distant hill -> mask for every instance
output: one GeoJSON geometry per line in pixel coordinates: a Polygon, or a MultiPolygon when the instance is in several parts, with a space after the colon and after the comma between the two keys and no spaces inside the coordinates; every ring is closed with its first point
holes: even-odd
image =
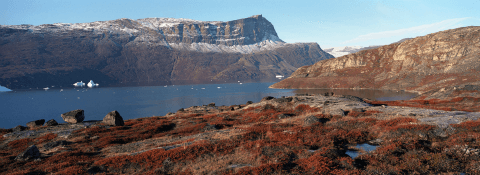
{"type": "MultiPolygon", "coordinates": [[[[346,46],[340,47],[324,48],[323,50],[328,53],[334,56],[335,57],[339,57],[350,54],[358,52],[364,50],[374,49],[383,46],[381,45],[375,45],[373,46],[364,47],[360,46],[346,46]]],[[[405,38],[393,43],[400,43],[410,39],[412,38],[405,38]]]]}
{"type": "Polygon", "coordinates": [[[334,57],[323,51],[317,43],[285,43],[278,36],[272,24],[260,15],[247,18],[225,22],[211,21],[207,22],[187,19],[161,18],[150,18],[134,20],[125,18],[116,20],[74,24],[66,23],[45,24],[37,26],[29,25],[0,25],[0,81],[0,85],[13,89],[43,87],[55,85],[56,87],[71,86],[74,82],[81,81],[87,82],[92,79],[102,86],[143,85],[169,84],[182,82],[187,83],[221,82],[239,80],[246,80],[273,79],[277,75],[288,76],[299,67],[312,64],[318,61],[334,57]]]}
{"type": "Polygon", "coordinates": [[[425,92],[455,85],[470,84],[480,84],[480,64],[479,60],[480,52],[480,27],[476,26],[474,27],[466,27],[443,31],[411,39],[401,42],[379,47],[375,49],[365,50],[337,58],[320,61],[312,65],[299,68],[288,78],[271,86],[273,88],[357,88],[403,90],[421,92],[425,92]]]}

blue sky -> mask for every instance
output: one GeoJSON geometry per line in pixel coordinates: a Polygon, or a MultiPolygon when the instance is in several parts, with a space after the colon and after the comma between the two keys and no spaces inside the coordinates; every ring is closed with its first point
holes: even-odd
{"type": "Polygon", "coordinates": [[[464,1],[444,1],[440,0],[430,1],[404,0],[393,1],[371,0],[351,1],[331,0],[327,1],[319,0],[304,1],[300,0],[291,1],[273,0],[244,0],[240,1],[210,0],[195,1],[187,0],[139,0],[135,1],[109,0],[18,0],[0,0],[0,24],[5,25],[31,24],[36,25],[62,22],[67,23],[79,23],[110,20],[122,18],[138,19],[152,17],[186,18],[207,21],[228,21],[261,14],[273,24],[280,38],[287,42],[317,42],[323,48],[342,46],[364,46],[389,44],[403,38],[421,36],[443,30],[467,26],[480,26],[480,0],[464,1]]]}

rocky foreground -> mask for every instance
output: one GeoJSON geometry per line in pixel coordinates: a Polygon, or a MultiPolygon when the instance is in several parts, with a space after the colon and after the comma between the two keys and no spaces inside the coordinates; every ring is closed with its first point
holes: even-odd
{"type": "Polygon", "coordinates": [[[37,127],[22,131],[7,129],[0,130],[3,136],[0,140],[0,174],[95,174],[99,173],[108,174],[420,174],[457,173],[478,174],[480,170],[479,154],[480,150],[480,129],[479,112],[460,111],[462,104],[480,100],[475,98],[446,101],[432,99],[389,102],[371,101],[352,96],[341,96],[329,94],[312,96],[307,94],[281,98],[266,97],[261,102],[227,106],[216,106],[212,104],[187,108],[162,116],[126,120],[122,126],[112,126],[101,121],[83,121],[79,123],[37,127]],[[353,159],[346,154],[347,150],[357,149],[353,146],[360,143],[380,145],[376,150],[369,152],[358,150],[361,155],[353,159]],[[458,110],[450,111],[455,106],[458,110]]]}

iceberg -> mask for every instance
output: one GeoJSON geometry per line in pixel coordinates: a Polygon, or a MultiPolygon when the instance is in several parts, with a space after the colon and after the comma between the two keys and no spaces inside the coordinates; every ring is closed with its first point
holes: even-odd
{"type": "Polygon", "coordinates": [[[99,86],[99,84],[98,83],[94,83],[91,79],[90,81],[87,85],[88,87],[92,87],[99,86]]]}
{"type": "Polygon", "coordinates": [[[82,80],[81,82],[77,82],[73,84],[74,86],[79,87],[80,86],[81,87],[85,86],[85,82],[84,84],[82,80]]]}

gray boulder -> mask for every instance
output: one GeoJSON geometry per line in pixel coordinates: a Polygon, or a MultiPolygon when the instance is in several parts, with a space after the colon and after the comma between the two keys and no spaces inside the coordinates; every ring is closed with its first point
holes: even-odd
{"type": "Polygon", "coordinates": [[[26,127],[19,125],[17,126],[13,128],[12,127],[12,131],[17,132],[23,131],[27,128],[26,127]]]}
{"type": "Polygon", "coordinates": [[[48,121],[45,123],[45,126],[54,126],[58,125],[58,122],[56,120],[52,119],[48,121]]]}
{"type": "Polygon", "coordinates": [[[336,116],[345,116],[345,111],[341,109],[337,108],[324,108],[322,112],[322,114],[336,116]]]}
{"type": "Polygon", "coordinates": [[[307,126],[312,125],[316,123],[321,122],[319,121],[321,120],[316,117],[312,115],[308,116],[304,119],[304,125],[307,126]]]}
{"type": "Polygon", "coordinates": [[[34,145],[33,145],[29,147],[23,152],[16,157],[15,160],[20,161],[25,161],[29,160],[36,159],[40,158],[40,152],[36,146],[34,145]]]}
{"type": "Polygon", "coordinates": [[[70,123],[78,123],[82,122],[85,118],[84,114],[84,110],[78,109],[60,115],[65,122],[70,123]]]}
{"type": "Polygon", "coordinates": [[[124,126],[124,122],[123,119],[116,109],[115,111],[110,112],[104,117],[102,122],[105,124],[115,126],[124,126]]]}
{"type": "Polygon", "coordinates": [[[41,120],[37,120],[29,122],[26,124],[28,126],[26,127],[33,128],[41,126],[44,126],[42,125],[46,122],[45,121],[44,119],[39,119],[41,120]]]}

